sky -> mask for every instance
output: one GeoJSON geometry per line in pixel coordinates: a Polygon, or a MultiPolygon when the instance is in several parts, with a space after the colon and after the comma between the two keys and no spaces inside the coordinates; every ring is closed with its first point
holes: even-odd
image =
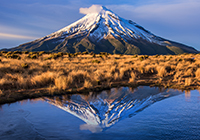
{"type": "Polygon", "coordinates": [[[83,17],[85,15],[79,12],[79,8],[87,8],[95,4],[101,5],[106,7],[121,17],[135,22],[151,32],[156,35],[167,39],[188,45],[200,50],[200,0],[131,0],[107,0],[105,1],[99,0],[41,0],[0,0],[0,49],[4,48],[8,48],[15,47],[21,44],[43,37],[56,31],[70,24],[83,17]]]}

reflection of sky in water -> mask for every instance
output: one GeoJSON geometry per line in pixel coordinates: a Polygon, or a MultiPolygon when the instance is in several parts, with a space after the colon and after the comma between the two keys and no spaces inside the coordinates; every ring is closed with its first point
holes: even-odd
{"type": "Polygon", "coordinates": [[[80,128],[82,130],[89,130],[92,132],[100,132],[109,128],[121,120],[126,119],[124,118],[129,118],[141,111],[150,105],[158,101],[180,94],[181,92],[173,90],[169,90],[156,88],[144,87],[138,87],[137,89],[133,89],[125,87],[118,89],[114,88],[109,91],[104,91],[98,94],[96,93],[91,93],[87,95],[82,95],[77,94],[70,96],[69,95],[51,98],[45,98],[49,103],[54,105],[58,107],[83,120],[86,124],[81,125],[80,128]]]}
{"type": "MultiPolygon", "coordinates": [[[[0,111],[0,140],[27,139],[47,140],[68,139],[72,140],[77,139],[90,140],[99,139],[97,140],[126,139],[183,139],[200,139],[200,114],[199,110],[200,106],[200,93],[196,90],[191,91],[188,101],[188,93],[179,94],[178,91],[170,90],[164,90],[156,88],[140,87],[137,89],[125,88],[113,89],[109,91],[104,91],[99,94],[93,93],[82,95],[77,94],[53,97],[47,99],[56,102],[56,106],[48,103],[44,100],[39,99],[35,100],[26,100],[10,104],[2,105],[0,111]],[[116,110],[117,105],[126,106],[127,104],[128,99],[138,99],[139,102],[149,103],[146,109],[142,108],[140,113],[137,112],[133,113],[133,107],[122,111],[118,119],[115,120],[114,123],[107,127],[100,123],[93,123],[97,125],[92,125],[92,123],[87,123],[83,120],[81,115],[74,116],[78,112],[72,107],[75,106],[85,108],[87,109],[92,108],[91,105],[96,108],[96,113],[96,117],[102,118],[99,122],[103,122],[105,120],[106,108],[111,108],[111,112],[117,114],[117,110],[121,110],[119,106],[116,110]],[[63,107],[63,104],[65,108],[68,101],[68,104],[73,104],[71,109],[74,114],[66,112],[63,107]],[[97,103],[103,102],[106,105],[102,108],[99,108],[97,103]],[[116,102],[116,106],[110,107],[116,102]],[[62,109],[58,108],[59,105],[62,109]],[[156,102],[160,100],[163,101],[156,102]],[[99,109],[99,113],[97,113],[99,109]],[[93,133],[98,132],[100,133],[93,133]]],[[[145,104],[138,104],[139,107],[145,104]]],[[[112,117],[107,117],[111,119],[112,121],[112,117]]]]}

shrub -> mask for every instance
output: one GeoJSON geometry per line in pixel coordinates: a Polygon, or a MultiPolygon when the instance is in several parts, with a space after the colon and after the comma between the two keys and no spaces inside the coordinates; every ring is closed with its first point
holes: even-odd
{"type": "Polygon", "coordinates": [[[108,53],[106,52],[100,52],[100,55],[103,56],[107,57],[108,55],[108,53]]]}
{"type": "Polygon", "coordinates": [[[5,51],[1,51],[1,53],[8,53],[5,51]]]}
{"type": "Polygon", "coordinates": [[[140,58],[139,56],[139,60],[142,61],[145,59],[141,56],[140,58]]]}
{"type": "Polygon", "coordinates": [[[56,58],[60,57],[64,55],[60,53],[58,54],[54,53],[56,54],[52,54],[47,58],[45,58],[45,60],[52,59],[58,59],[56,58]]]}
{"type": "Polygon", "coordinates": [[[150,56],[147,55],[144,55],[143,58],[146,59],[150,56]]]}
{"type": "Polygon", "coordinates": [[[37,54],[37,52],[29,52],[29,55],[37,54]]]}
{"type": "Polygon", "coordinates": [[[92,63],[100,63],[100,61],[98,60],[92,60],[92,63]]]}
{"type": "Polygon", "coordinates": [[[195,62],[195,59],[193,58],[185,58],[184,61],[187,62],[192,62],[190,63],[195,62]]]}
{"type": "Polygon", "coordinates": [[[198,78],[200,78],[200,69],[199,67],[195,73],[195,76],[198,78]]]}
{"type": "Polygon", "coordinates": [[[57,55],[59,57],[63,56],[65,54],[62,52],[58,52],[57,55]]]}
{"type": "Polygon", "coordinates": [[[77,56],[81,54],[81,52],[76,52],[78,53],[74,53],[74,56],[77,56]]]}
{"type": "Polygon", "coordinates": [[[6,56],[8,56],[12,54],[12,52],[10,51],[6,53],[6,56]]]}
{"type": "Polygon", "coordinates": [[[72,54],[70,53],[68,53],[68,57],[72,57],[72,54]]]}
{"type": "Polygon", "coordinates": [[[150,56],[147,55],[143,55],[145,56],[141,56],[140,55],[139,60],[142,61],[148,58],[150,56]]]}
{"type": "Polygon", "coordinates": [[[95,53],[93,52],[88,53],[91,55],[92,55],[95,53]]]}
{"type": "Polygon", "coordinates": [[[22,68],[28,68],[30,66],[26,63],[23,63],[21,64],[22,68]]]}
{"type": "Polygon", "coordinates": [[[139,56],[137,55],[133,55],[132,59],[133,58],[137,58],[139,56]]]}
{"type": "Polygon", "coordinates": [[[40,51],[39,54],[40,57],[42,55],[46,52],[44,51],[40,51]]]}
{"type": "Polygon", "coordinates": [[[20,51],[14,51],[13,54],[22,54],[22,52],[20,51]]]}
{"type": "Polygon", "coordinates": [[[94,53],[92,56],[93,58],[97,56],[95,55],[94,53]]]}
{"type": "Polygon", "coordinates": [[[161,56],[157,54],[153,56],[156,58],[158,57],[161,56]]]}
{"type": "Polygon", "coordinates": [[[82,55],[89,54],[89,52],[87,51],[83,52],[82,51],[82,55]]]}
{"type": "Polygon", "coordinates": [[[7,58],[17,59],[21,59],[22,58],[18,55],[14,54],[9,54],[8,53],[7,58]]]}
{"type": "Polygon", "coordinates": [[[29,54],[29,52],[28,51],[24,51],[21,53],[25,54],[29,54]]]}
{"type": "Polygon", "coordinates": [[[37,57],[37,54],[32,54],[34,55],[30,55],[29,58],[34,59],[38,58],[37,57]]]}

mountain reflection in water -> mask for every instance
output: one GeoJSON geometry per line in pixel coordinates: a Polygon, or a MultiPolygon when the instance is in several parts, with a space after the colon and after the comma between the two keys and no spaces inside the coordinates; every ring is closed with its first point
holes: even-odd
{"type": "Polygon", "coordinates": [[[98,132],[103,131],[112,126],[121,120],[131,117],[156,102],[176,95],[183,93],[181,92],[169,89],[161,89],[153,87],[152,88],[144,86],[143,88],[142,86],[135,89],[129,88],[128,87],[114,88],[108,91],[104,91],[100,93],[92,93],[92,92],[87,95],[82,94],[66,95],[49,98],[44,98],[47,102],[58,107],[83,120],[86,124],[81,125],[80,128],[82,130],[89,130],[92,132],[98,132]]]}

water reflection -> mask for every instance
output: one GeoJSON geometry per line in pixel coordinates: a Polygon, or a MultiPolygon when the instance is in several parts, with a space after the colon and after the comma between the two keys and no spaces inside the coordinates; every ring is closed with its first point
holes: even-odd
{"type": "Polygon", "coordinates": [[[86,124],[81,125],[80,128],[82,130],[89,130],[92,132],[98,132],[103,131],[112,126],[123,119],[131,117],[135,115],[139,112],[143,110],[150,105],[158,101],[180,94],[181,92],[169,89],[161,89],[153,87],[154,88],[146,87],[139,87],[135,89],[130,88],[126,87],[120,88],[114,88],[108,91],[104,91],[100,93],[92,93],[92,92],[87,95],[79,94],[59,96],[50,98],[45,98],[45,100],[51,104],[56,106],[83,120],[86,124]]]}

